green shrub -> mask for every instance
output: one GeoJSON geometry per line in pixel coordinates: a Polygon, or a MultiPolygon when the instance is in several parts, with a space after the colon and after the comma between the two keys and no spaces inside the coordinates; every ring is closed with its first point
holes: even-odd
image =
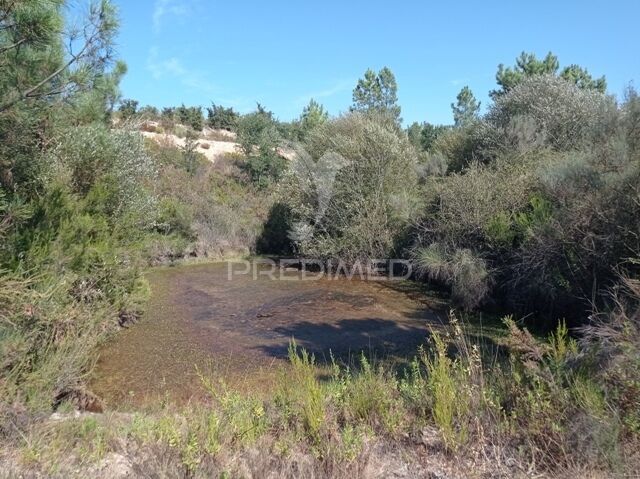
{"type": "Polygon", "coordinates": [[[470,412],[470,404],[467,392],[463,389],[467,386],[462,367],[458,361],[450,359],[447,354],[447,345],[437,333],[433,333],[432,338],[435,350],[432,356],[425,356],[424,359],[427,370],[428,380],[427,385],[432,397],[432,412],[433,418],[442,435],[446,447],[450,449],[456,449],[468,440],[468,431],[465,423],[470,412]]]}
{"type": "Polygon", "coordinates": [[[472,309],[482,302],[489,290],[489,275],[485,261],[469,250],[462,250],[458,249],[449,254],[439,243],[434,243],[425,248],[419,249],[416,253],[416,262],[421,271],[430,278],[440,281],[451,286],[452,298],[467,309],[472,309]]]}
{"type": "Polygon", "coordinates": [[[397,393],[397,385],[394,376],[386,373],[382,367],[375,369],[363,354],[361,353],[358,372],[354,373],[347,371],[342,379],[344,386],[341,396],[343,414],[349,423],[355,421],[382,431],[394,434],[398,432],[403,424],[404,412],[397,393]]]}
{"type": "Polygon", "coordinates": [[[235,131],[237,127],[239,117],[238,113],[233,110],[233,108],[227,108],[212,103],[211,107],[207,108],[208,117],[207,120],[207,125],[212,128],[217,129],[223,129],[229,131],[235,131]]]}
{"type": "Polygon", "coordinates": [[[289,347],[288,357],[291,364],[291,369],[284,372],[279,384],[279,389],[275,400],[287,420],[299,421],[307,438],[315,445],[319,445],[325,418],[325,399],[324,392],[316,376],[315,358],[303,349],[298,350],[295,340],[291,340],[289,347]]]}
{"type": "Polygon", "coordinates": [[[297,215],[291,236],[300,253],[318,258],[331,258],[349,263],[359,261],[366,263],[371,259],[391,257],[398,243],[403,240],[410,219],[416,210],[418,202],[417,154],[407,137],[388,117],[371,114],[352,113],[325,123],[311,132],[305,145],[306,152],[296,156],[289,171],[286,184],[283,188],[283,199],[297,215]]]}
{"type": "Polygon", "coordinates": [[[258,153],[248,157],[245,164],[245,168],[253,182],[260,188],[265,188],[271,185],[274,181],[278,181],[282,176],[286,167],[286,160],[273,151],[261,149],[258,153]]]}
{"type": "Polygon", "coordinates": [[[174,198],[166,197],[160,200],[158,204],[158,211],[156,228],[160,231],[166,234],[173,233],[177,233],[189,239],[193,239],[193,232],[192,228],[193,222],[193,214],[190,208],[185,204],[174,198]]]}
{"type": "Polygon", "coordinates": [[[512,122],[524,118],[531,119],[544,144],[563,151],[586,146],[599,117],[608,109],[616,109],[613,100],[597,90],[581,88],[564,79],[550,75],[537,75],[525,79],[506,93],[497,97],[488,114],[489,121],[500,128],[508,128],[512,122]]]}
{"type": "Polygon", "coordinates": [[[56,147],[52,152],[53,168],[52,174],[57,178],[65,178],[73,192],[86,197],[94,186],[101,189],[101,197],[95,201],[110,209],[109,213],[115,216],[124,214],[128,210],[136,210],[140,218],[149,217],[149,212],[153,205],[152,198],[145,189],[144,182],[152,178],[156,172],[155,164],[145,151],[142,137],[138,134],[121,130],[110,130],[100,124],[72,129],[63,133],[56,147]]]}

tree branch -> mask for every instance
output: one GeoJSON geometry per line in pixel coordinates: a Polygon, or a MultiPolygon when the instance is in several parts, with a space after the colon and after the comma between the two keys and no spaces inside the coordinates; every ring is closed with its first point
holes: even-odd
{"type": "Polygon", "coordinates": [[[27,40],[26,38],[22,38],[22,39],[12,44],[2,48],[0,48],[0,54],[4,54],[6,52],[10,50],[18,47],[22,44],[26,42],[27,40]]]}
{"type": "Polygon", "coordinates": [[[75,55],[72,55],[69,61],[35,85],[20,93],[17,98],[0,106],[0,113],[4,112],[18,103],[28,98],[32,98],[40,96],[49,96],[47,95],[34,95],[34,93],[46,84],[59,76],[72,65],[82,58],[84,54],[93,43],[98,34],[96,32],[92,37],[87,40],[79,53],[75,55]]]}

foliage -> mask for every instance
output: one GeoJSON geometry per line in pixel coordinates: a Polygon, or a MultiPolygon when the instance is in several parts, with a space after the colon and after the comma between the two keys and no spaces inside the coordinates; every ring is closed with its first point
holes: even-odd
{"type": "Polygon", "coordinates": [[[470,402],[467,391],[463,389],[466,382],[464,363],[456,359],[449,358],[447,351],[447,345],[438,333],[433,333],[432,338],[434,348],[431,356],[423,354],[422,359],[425,365],[428,380],[427,387],[432,397],[432,413],[434,421],[441,433],[446,447],[450,449],[456,449],[468,440],[468,431],[465,422],[470,413],[470,402]]]}
{"type": "Polygon", "coordinates": [[[583,146],[607,111],[616,110],[612,99],[594,90],[583,90],[560,78],[546,75],[538,75],[531,78],[525,79],[507,93],[499,97],[492,106],[488,114],[488,120],[497,127],[505,130],[504,136],[510,135],[509,127],[514,125],[514,121],[520,121],[524,118],[530,120],[533,131],[520,140],[525,142],[534,140],[539,144],[547,145],[560,150],[569,150],[583,146]]]}
{"type": "Polygon", "coordinates": [[[230,254],[246,254],[255,250],[257,241],[263,227],[263,218],[266,217],[272,202],[269,195],[242,180],[238,171],[231,175],[221,174],[211,163],[196,152],[191,161],[185,156],[184,151],[173,146],[149,142],[148,148],[151,155],[160,164],[155,188],[160,200],[160,209],[155,220],[155,229],[164,236],[151,240],[148,246],[148,254],[153,263],[195,255],[205,257],[218,257],[230,254]]]}
{"type": "Polygon", "coordinates": [[[417,122],[413,122],[412,124],[407,127],[406,132],[409,140],[412,145],[417,149],[421,149],[421,136],[423,125],[417,122]]]}
{"type": "Polygon", "coordinates": [[[92,415],[30,426],[19,441],[29,445],[16,452],[37,468],[56,464],[61,471],[83,471],[101,461],[106,453],[127,453],[130,461],[144,461],[147,472],[185,473],[199,477],[220,475],[220,471],[240,472],[248,467],[244,457],[269,456],[250,470],[280,475],[293,468],[311,475],[363,468],[378,447],[400,447],[410,467],[416,446],[436,456],[444,450],[454,454],[438,459],[437,468],[446,466],[465,475],[477,473],[479,469],[507,475],[519,470],[542,477],[572,476],[590,470],[606,476],[628,475],[637,470],[637,457],[632,454],[637,445],[638,323],[638,289],[636,281],[625,279],[625,293],[615,294],[616,302],[607,312],[603,310],[580,343],[573,341],[562,324],[548,340],[535,337],[507,316],[504,321],[509,333],[501,339],[502,355],[476,336],[477,330],[451,313],[448,326],[432,330],[429,349],[421,349],[406,372],[396,372],[386,362],[375,366],[364,356],[352,367],[331,362],[328,375],[306,350],[290,343],[289,363],[282,368],[274,394],[263,398],[250,393],[238,393],[222,382],[198,373],[210,400],[181,407],[168,405],[132,415],[92,415]],[[414,439],[398,446],[402,437],[414,439]]]}
{"type": "Polygon", "coordinates": [[[420,144],[423,150],[428,152],[432,151],[436,141],[441,134],[447,131],[447,127],[442,125],[433,125],[429,123],[424,123],[422,130],[420,134],[420,144]]]}
{"type": "Polygon", "coordinates": [[[138,110],[138,115],[142,118],[149,120],[159,119],[160,115],[160,111],[154,106],[150,105],[146,105],[138,110]]]}
{"type": "Polygon", "coordinates": [[[457,102],[451,105],[453,113],[454,123],[456,127],[466,126],[478,119],[480,104],[475,98],[472,92],[468,86],[465,86],[456,97],[457,102]]]}
{"type": "Polygon", "coordinates": [[[263,188],[278,180],[283,173],[287,162],[279,155],[277,149],[280,142],[280,135],[278,131],[278,126],[271,112],[265,110],[259,103],[255,112],[242,116],[238,125],[238,135],[237,140],[247,158],[246,169],[252,181],[259,186],[263,188]]]}
{"type": "Polygon", "coordinates": [[[606,301],[600,292],[615,275],[611,265],[618,264],[636,270],[626,259],[638,253],[638,243],[632,239],[631,230],[638,227],[636,178],[638,173],[635,120],[635,98],[632,93],[618,108],[610,98],[594,90],[585,90],[554,76],[538,75],[526,79],[496,99],[483,120],[467,128],[451,130],[439,136],[433,148],[445,157],[450,174],[441,179],[426,177],[429,205],[418,228],[420,239],[415,251],[429,251],[437,243],[448,259],[456,251],[466,250],[486,261],[490,289],[485,293],[493,299],[504,300],[509,308],[524,312],[536,312],[539,316],[562,315],[580,316],[593,300],[606,301]],[[585,242],[585,233],[591,240],[585,242]]]}
{"type": "Polygon", "coordinates": [[[65,178],[74,193],[85,196],[97,188],[105,188],[104,193],[110,196],[101,198],[98,206],[110,215],[115,217],[129,213],[135,208],[137,217],[141,219],[147,216],[153,204],[151,199],[142,186],[141,182],[152,177],[156,172],[154,163],[144,150],[142,138],[137,134],[121,130],[110,130],[101,125],[84,126],[62,132],[57,145],[52,151],[52,175],[57,179],[65,178]]]}
{"type": "Polygon", "coordinates": [[[118,22],[113,5],[105,0],[92,5],[80,28],[63,33],[63,1],[44,2],[29,0],[18,2],[1,2],[0,7],[0,109],[0,183],[10,192],[20,189],[25,194],[32,194],[38,185],[40,161],[33,161],[39,154],[44,143],[53,134],[52,129],[60,122],[106,120],[108,103],[113,101],[117,89],[115,84],[124,70],[124,65],[118,62],[111,73],[109,69],[113,62],[112,42],[118,22]],[[71,52],[65,53],[67,43],[71,46],[71,52]],[[69,103],[73,105],[70,113],[69,103]]]}
{"type": "Polygon", "coordinates": [[[135,100],[129,99],[123,99],[120,103],[119,111],[122,119],[126,121],[132,119],[138,112],[138,108],[139,102],[135,100]]]}
{"type": "MultiPolygon", "coordinates": [[[[235,476],[252,475],[232,461],[252,447],[287,464],[291,450],[306,458],[283,472],[362,475],[377,440],[407,447],[416,437],[429,452],[443,450],[489,458],[493,473],[514,475],[509,463],[528,473],[555,473],[582,463],[586,469],[621,475],[638,470],[633,458],[640,436],[639,361],[640,101],[632,88],[620,104],[604,94],[607,84],[575,64],[561,70],[556,56],[520,55],[514,68],[499,67],[492,106],[483,118],[471,90],[464,88],[453,106],[456,128],[416,123],[401,131],[396,79],[388,68],[367,72],[354,89],[352,112],[333,119],[313,100],[294,123],[281,123],[262,106],[241,118],[231,109],[213,105],[208,112],[208,126],[235,130],[244,154],[208,161],[196,152],[196,133],[205,126],[201,107],[166,108],[159,119],[169,132],[180,122],[185,148],[144,141],[139,134],[112,127],[110,115],[118,102],[123,119],[137,115],[136,100],[121,100],[118,83],[127,68],[112,57],[118,16],[109,1],[95,2],[79,29],[64,33],[63,1],[0,2],[0,193],[0,442],[13,458],[18,443],[25,459],[54,468],[39,475],[66,475],[59,457],[81,456],[68,475],[108,452],[151,447],[161,462],[178,464],[167,476],[216,476],[230,463],[235,476]],[[469,311],[487,303],[521,313],[536,325],[550,317],[551,333],[545,340],[535,336],[510,317],[505,318],[505,336],[488,341],[474,330],[464,330],[452,312],[449,330],[431,332],[431,347],[408,361],[406,371],[361,356],[355,365],[321,364],[293,343],[273,401],[242,394],[202,377],[211,400],[179,414],[162,410],[122,421],[115,432],[104,415],[69,421],[38,420],[56,409],[100,406],[85,384],[98,345],[117,329],[141,314],[147,291],[139,270],[145,265],[193,256],[208,257],[255,252],[290,254],[292,245],[297,254],[354,264],[378,258],[409,255],[424,278],[448,286],[453,303],[469,311]],[[283,138],[304,142],[290,161],[282,153],[283,138]]],[[[157,110],[145,108],[141,115],[158,116],[157,110]]]]}
{"type": "Polygon", "coordinates": [[[236,131],[238,125],[239,117],[238,113],[234,111],[232,107],[226,108],[222,106],[212,103],[211,107],[206,108],[208,116],[207,121],[208,126],[215,129],[223,129],[229,131],[236,131]]]}
{"type": "Polygon", "coordinates": [[[397,83],[394,75],[389,68],[384,67],[377,73],[370,69],[366,71],[364,77],[358,81],[357,85],[353,92],[353,102],[352,111],[363,112],[369,111],[386,114],[399,123],[401,111],[400,107],[397,103],[397,83]]]}
{"type": "Polygon", "coordinates": [[[472,309],[482,302],[488,292],[489,286],[489,275],[485,261],[477,257],[470,250],[458,249],[451,253],[445,251],[441,245],[434,243],[416,253],[416,261],[419,268],[432,279],[442,281],[451,286],[452,299],[465,308],[472,309]]]}
{"type": "Polygon", "coordinates": [[[286,418],[300,421],[305,434],[312,443],[318,443],[321,438],[321,429],[325,414],[325,405],[324,392],[316,377],[315,358],[303,349],[299,351],[294,339],[289,346],[288,357],[292,367],[289,375],[280,382],[280,388],[276,397],[276,403],[284,412],[286,418]]]}
{"type": "Polygon", "coordinates": [[[91,87],[113,60],[113,41],[118,25],[115,7],[107,0],[103,0],[92,4],[82,26],[71,30],[65,35],[61,34],[64,21],[62,15],[64,2],[60,0],[46,2],[29,0],[18,2],[3,2],[0,6],[0,57],[12,66],[3,69],[0,78],[0,114],[6,114],[21,104],[48,100],[58,97],[64,98],[91,87]],[[69,45],[71,50],[65,54],[65,45],[69,45]]]}
{"type": "Polygon", "coordinates": [[[328,113],[321,104],[320,104],[313,99],[311,99],[306,107],[305,106],[299,120],[299,127],[298,140],[304,141],[310,132],[325,123],[329,117],[328,113]]]}
{"type": "MultiPolygon", "coordinates": [[[[542,60],[538,60],[535,54],[522,52],[520,56],[516,59],[516,65],[513,67],[505,67],[502,63],[498,67],[498,71],[496,75],[496,80],[501,89],[493,91],[491,94],[495,99],[501,95],[508,92],[527,78],[533,77],[539,75],[556,76],[560,66],[558,58],[550,52],[542,60]]],[[[571,83],[575,84],[578,88],[585,89],[595,90],[603,94],[606,90],[606,81],[604,76],[598,79],[593,79],[587,70],[577,65],[570,65],[562,70],[559,76],[563,79],[571,83]]]]}
{"type": "Polygon", "coordinates": [[[204,118],[201,106],[187,107],[183,104],[176,108],[174,118],[180,123],[191,128],[195,131],[198,132],[202,131],[204,124],[204,118]]]}
{"type": "Polygon", "coordinates": [[[415,206],[417,190],[417,154],[404,133],[391,126],[394,122],[386,116],[370,114],[352,113],[328,122],[313,132],[304,146],[306,153],[299,155],[292,164],[288,180],[287,200],[299,217],[291,233],[300,252],[322,258],[332,258],[352,262],[387,257],[392,253],[415,206]]]}

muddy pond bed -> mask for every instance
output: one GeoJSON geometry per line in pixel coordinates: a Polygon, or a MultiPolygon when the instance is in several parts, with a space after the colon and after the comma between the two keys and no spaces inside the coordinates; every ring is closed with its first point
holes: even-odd
{"type": "Polygon", "coordinates": [[[296,280],[294,275],[287,280],[251,275],[235,275],[230,280],[226,262],[158,268],[146,273],[152,292],[145,316],[138,322],[123,330],[101,349],[91,387],[104,401],[107,408],[124,408],[162,399],[178,402],[196,400],[204,394],[199,374],[221,379],[232,388],[268,392],[274,383],[274,375],[286,370],[288,348],[291,340],[315,355],[318,365],[325,363],[333,356],[340,363],[347,364],[357,359],[362,351],[369,357],[387,361],[405,357],[426,341],[430,327],[439,327],[443,322],[442,303],[424,294],[418,285],[407,281],[372,281],[341,278],[296,280]]]}

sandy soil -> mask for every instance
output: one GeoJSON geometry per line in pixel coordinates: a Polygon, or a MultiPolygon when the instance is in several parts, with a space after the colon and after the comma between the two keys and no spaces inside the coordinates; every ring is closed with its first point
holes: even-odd
{"type": "MultiPolygon", "coordinates": [[[[199,139],[197,142],[197,152],[202,154],[210,161],[214,163],[221,155],[238,152],[239,146],[237,143],[230,141],[220,141],[203,139],[199,139]]],[[[144,137],[152,139],[160,143],[167,143],[174,146],[181,147],[185,147],[185,139],[172,134],[159,133],[155,133],[143,131],[141,133],[144,137]]]]}

